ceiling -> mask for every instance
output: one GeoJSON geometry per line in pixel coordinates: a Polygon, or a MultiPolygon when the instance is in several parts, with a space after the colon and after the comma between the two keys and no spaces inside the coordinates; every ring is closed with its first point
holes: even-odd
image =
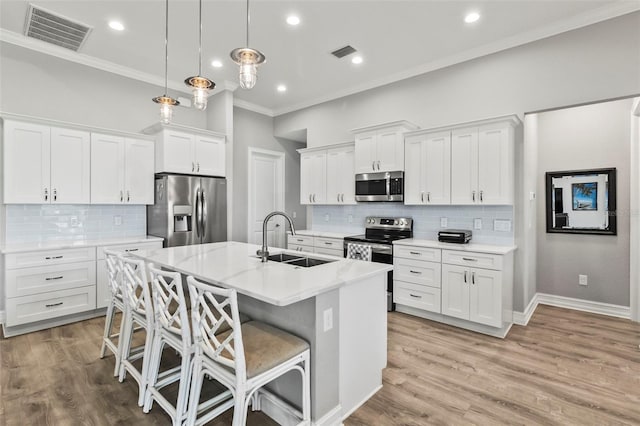
{"type": "MultiPolygon", "coordinates": [[[[286,1],[252,0],[251,8],[250,46],[264,52],[268,61],[258,70],[258,83],[253,90],[236,89],[234,97],[237,104],[272,115],[276,115],[402,79],[640,9],[639,1],[577,0],[382,1],[312,0],[286,1]],[[348,44],[356,48],[365,60],[359,65],[351,64],[350,57],[337,59],[329,53],[348,44]],[[465,24],[463,16],[470,11],[478,11],[482,17],[475,24],[465,24]],[[301,18],[300,25],[293,27],[286,24],[285,19],[291,13],[301,18]],[[287,86],[287,92],[280,93],[275,89],[280,83],[287,86]]],[[[33,4],[93,27],[87,42],[77,53],[22,36],[29,0],[1,0],[0,5],[0,39],[135,78],[162,85],[164,77],[164,0],[77,0],[73,1],[35,0],[33,4]],[[118,33],[107,26],[111,19],[121,20],[126,28],[118,33]]],[[[203,0],[203,74],[216,82],[219,88],[236,88],[237,68],[228,56],[231,49],[245,46],[246,4],[244,0],[203,0]],[[212,59],[222,60],[223,68],[212,68],[212,59]]],[[[188,93],[182,80],[197,73],[198,34],[197,30],[198,4],[197,0],[170,0],[169,5],[169,69],[170,93],[176,96],[175,89],[188,93]]]]}

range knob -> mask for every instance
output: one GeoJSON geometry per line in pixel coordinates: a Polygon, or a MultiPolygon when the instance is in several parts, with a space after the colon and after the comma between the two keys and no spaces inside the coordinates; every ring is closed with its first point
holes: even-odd
{"type": "Polygon", "coordinates": [[[406,222],[404,220],[400,220],[400,225],[404,225],[402,226],[406,225],[406,222]]]}
{"type": "Polygon", "coordinates": [[[394,222],[395,225],[398,225],[399,223],[400,222],[396,219],[394,222]]]}

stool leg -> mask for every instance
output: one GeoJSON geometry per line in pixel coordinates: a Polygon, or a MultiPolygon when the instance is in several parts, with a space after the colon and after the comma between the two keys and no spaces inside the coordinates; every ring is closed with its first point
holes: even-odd
{"type": "Polygon", "coordinates": [[[200,395],[204,379],[204,373],[202,370],[202,363],[196,354],[193,364],[192,371],[191,387],[189,397],[186,425],[195,425],[200,397],[200,395]]]}
{"type": "Polygon", "coordinates": [[[114,309],[114,303],[113,299],[111,299],[108,306],[106,315],[105,320],[105,326],[103,336],[103,340],[100,353],[100,359],[104,358],[106,351],[106,342],[110,335],[113,321],[114,309]]]}
{"type": "Polygon", "coordinates": [[[150,356],[154,332],[153,328],[146,324],[145,325],[145,330],[146,334],[145,343],[143,354],[142,366],[140,382],[139,387],[139,395],[138,404],[141,408],[144,404],[144,401],[147,389],[148,378],[149,372],[149,368],[150,356]]]}
{"type": "Polygon", "coordinates": [[[304,370],[302,380],[302,387],[303,385],[302,394],[302,411],[303,419],[302,419],[305,424],[309,424],[310,420],[310,367],[309,363],[310,359],[309,352],[305,352],[303,364],[304,370]]]}
{"type": "Polygon", "coordinates": [[[149,373],[144,403],[143,412],[148,413],[152,407],[153,402],[151,388],[156,385],[161,362],[162,352],[162,340],[158,333],[154,337],[150,354],[150,358],[148,372],[149,373]]]}
{"type": "Polygon", "coordinates": [[[180,426],[186,414],[189,392],[191,372],[190,369],[191,364],[190,353],[183,349],[181,355],[182,357],[180,375],[180,379],[177,402],[176,403],[176,415],[174,421],[174,426],[180,426]]]}
{"type": "Polygon", "coordinates": [[[120,361],[119,372],[118,377],[120,382],[123,382],[126,374],[126,371],[124,367],[123,361],[128,359],[130,355],[131,342],[133,335],[133,329],[134,325],[133,321],[132,316],[125,307],[125,311],[123,315],[121,331],[120,337],[121,343],[119,346],[121,347],[120,354],[120,361]]]}
{"type": "Polygon", "coordinates": [[[232,426],[246,426],[247,406],[248,402],[246,392],[242,387],[235,388],[235,400],[233,417],[232,426]]]}

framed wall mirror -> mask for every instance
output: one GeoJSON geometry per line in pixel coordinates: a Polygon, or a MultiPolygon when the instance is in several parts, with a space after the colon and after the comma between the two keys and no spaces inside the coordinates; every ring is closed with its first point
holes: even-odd
{"type": "Polygon", "coordinates": [[[547,233],[567,233],[617,235],[616,216],[616,168],[611,168],[599,169],[557,172],[546,172],[546,225],[547,233]]]}

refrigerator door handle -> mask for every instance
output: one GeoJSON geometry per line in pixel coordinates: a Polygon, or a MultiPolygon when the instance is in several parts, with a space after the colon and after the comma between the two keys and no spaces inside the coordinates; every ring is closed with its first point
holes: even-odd
{"type": "Polygon", "coordinates": [[[206,219],[207,221],[206,214],[207,210],[207,206],[205,197],[204,190],[202,190],[201,195],[201,200],[200,198],[201,204],[201,229],[203,238],[205,237],[206,219]]]}
{"type": "Polygon", "coordinates": [[[196,189],[195,211],[195,221],[196,235],[199,239],[200,237],[200,188],[196,189]]]}

